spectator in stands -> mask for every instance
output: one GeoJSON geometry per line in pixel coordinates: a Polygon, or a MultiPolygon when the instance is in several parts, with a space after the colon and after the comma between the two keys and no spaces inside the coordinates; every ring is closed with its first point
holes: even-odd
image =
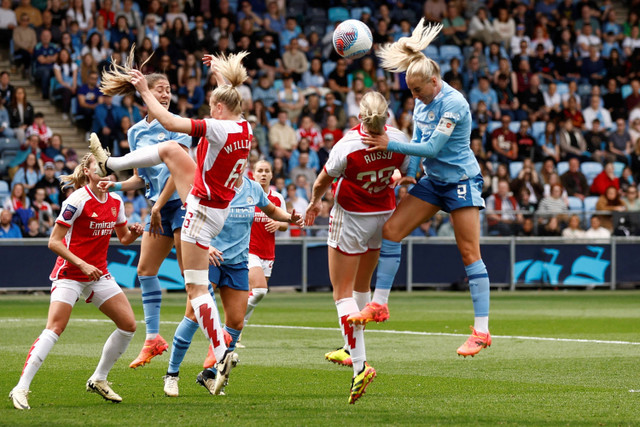
{"type": "Polygon", "coordinates": [[[523,162],[523,166],[515,180],[511,182],[510,187],[513,194],[519,195],[523,187],[526,188],[530,191],[529,202],[537,206],[543,195],[543,186],[540,178],[531,160],[527,159],[523,162]]]}
{"type": "Polygon", "coordinates": [[[591,227],[584,233],[584,238],[593,239],[609,238],[611,235],[611,231],[601,225],[601,221],[598,215],[592,215],[590,221],[591,227]]]}
{"type": "Polygon", "coordinates": [[[563,192],[564,190],[560,184],[555,184],[551,186],[550,195],[543,197],[538,206],[537,213],[539,214],[541,222],[548,222],[552,217],[556,218],[562,227],[568,222],[568,218],[567,214],[568,210],[568,204],[567,200],[563,198],[563,192]]]}
{"type": "MultiPolygon", "coordinates": [[[[32,204],[31,205],[35,215],[39,222],[41,230],[49,230],[54,224],[54,213],[52,207],[49,202],[46,201],[46,192],[44,188],[35,188],[33,192],[32,204]]],[[[55,165],[51,164],[48,166],[55,170],[55,165]]]]}
{"type": "Polygon", "coordinates": [[[54,91],[54,95],[59,95],[62,99],[62,104],[63,120],[67,121],[69,118],[72,97],[76,95],[78,78],[77,79],[78,71],[77,63],[72,60],[70,53],[66,48],[62,48],[58,54],[58,58],[53,67],[53,72],[56,82],[54,91]]]}
{"type": "Polygon", "coordinates": [[[293,209],[297,212],[305,212],[307,207],[308,201],[301,197],[299,192],[297,191],[297,187],[295,183],[291,183],[286,186],[287,194],[286,200],[287,204],[291,203],[293,209]]]}
{"type": "Polygon", "coordinates": [[[508,46],[511,40],[516,34],[516,28],[517,28],[515,20],[511,17],[508,11],[505,7],[499,7],[497,17],[493,22],[493,26],[498,37],[497,41],[501,42],[503,45],[508,46]]]}
{"type": "Polygon", "coordinates": [[[496,94],[498,98],[498,104],[501,116],[508,115],[513,120],[519,121],[527,117],[527,113],[520,108],[520,104],[518,98],[515,96],[507,74],[500,73],[497,78],[496,94]]]}
{"type": "Polygon", "coordinates": [[[618,188],[612,185],[606,188],[605,192],[599,198],[596,204],[596,211],[600,212],[598,215],[602,226],[612,232],[613,230],[613,219],[611,214],[602,213],[603,211],[614,212],[622,212],[626,209],[624,204],[620,199],[618,191],[618,188]]]}
{"type": "Polygon", "coordinates": [[[26,192],[30,192],[35,186],[42,176],[42,166],[34,153],[29,153],[24,163],[19,167],[14,176],[11,185],[22,184],[26,192]]]}
{"type": "Polygon", "coordinates": [[[609,162],[610,163],[605,164],[604,168],[602,172],[596,176],[591,186],[590,191],[592,195],[604,195],[607,189],[612,186],[619,190],[620,188],[619,178],[615,176],[613,163],[609,162]]]}
{"type": "Polygon", "coordinates": [[[309,68],[309,64],[305,54],[300,49],[298,39],[294,38],[286,46],[286,50],[283,55],[282,59],[284,70],[292,75],[294,80],[296,83],[300,82],[302,76],[309,68]]]}
{"type": "Polygon", "coordinates": [[[604,108],[608,110],[613,121],[617,120],[619,118],[626,118],[628,114],[624,104],[625,104],[620,91],[618,89],[617,79],[613,78],[607,78],[607,93],[602,97],[604,108]]]}
{"type": "Polygon", "coordinates": [[[638,188],[635,186],[630,186],[625,193],[625,197],[621,199],[625,207],[625,211],[636,212],[640,211],[640,198],[638,198],[638,188]]]}
{"type": "Polygon", "coordinates": [[[622,194],[626,194],[626,193],[630,187],[637,187],[637,184],[634,178],[633,173],[630,167],[626,166],[623,169],[621,174],[619,178],[620,185],[620,189],[622,194]]]}
{"type": "Polygon", "coordinates": [[[585,118],[582,113],[579,109],[578,99],[574,97],[569,97],[567,103],[567,105],[563,111],[562,114],[564,121],[571,121],[574,128],[581,129],[585,126],[585,118]]]}
{"type": "Polygon", "coordinates": [[[626,121],[622,118],[616,119],[616,130],[609,134],[608,143],[608,151],[614,156],[617,161],[629,164],[630,157],[634,147],[631,142],[631,136],[627,130],[626,121]]]}
{"type": "Polygon", "coordinates": [[[496,32],[492,22],[491,21],[488,16],[487,10],[485,6],[480,6],[477,10],[475,14],[471,19],[469,23],[469,27],[468,36],[474,39],[481,40],[485,45],[499,39],[499,35],[496,32]]]}
{"type": "Polygon", "coordinates": [[[569,158],[569,169],[560,177],[563,188],[566,189],[568,196],[578,197],[582,200],[589,195],[589,189],[586,178],[580,170],[580,160],[576,157],[569,158]]]}
{"type": "MultiPolygon", "coordinates": [[[[309,166],[309,160],[310,156],[308,151],[306,152],[299,152],[297,160],[298,165],[290,169],[290,179],[297,181],[298,177],[301,175],[305,177],[307,183],[311,183],[315,182],[317,175],[316,171],[309,166]]],[[[307,201],[309,198],[307,195],[307,201]]]]}
{"type": "Polygon", "coordinates": [[[81,51],[81,55],[92,54],[95,64],[97,64],[98,69],[102,69],[111,55],[112,50],[105,46],[103,42],[102,36],[98,33],[94,31],[87,39],[86,44],[81,51]]]}
{"type": "Polygon", "coordinates": [[[0,238],[23,238],[22,233],[20,227],[12,222],[12,215],[10,211],[3,209],[0,213],[0,238]]]}
{"type": "MultiPolygon", "coordinates": [[[[592,33],[592,25],[587,22],[582,29],[576,39],[576,44],[579,58],[582,59],[588,58],[590,54],[589,51],[590,47],[593,46],[598,47],[601,43],[600,38],[596,35],[592,33]]],[[[580,31],[577,28],[576,31],[580,31]]]]}
{"type": "Polygon", "coordinates": [[[59,198],[60,192],[60,180],[55,176],[56,168],[55,164],[52,162],[46,162],[44,165],[44,172],[42,178],[35,184],[35,189],[44,189],[45,193],[45,199],[50,205],[55,214],[60,208],[59,198]]]}
{"type": "Polygon", "coordinates": [[[581,77],[580,82],[584,84],[599,85],[603,82],[607,71],[604,60],[601,58],[599,48],[598,46],[591,45],[589,48],[589,55],[585,58],[583,58],[580,70],[581,77]]]}
{"type": "Polygon", "coordinates": [[[592,122],[591,130],[589,130],[584,133],[584,137],[587,144],[587,149],[592,160],[602,163],[606,161],[615,161],[615,156],[607,151],[608,143],[609,139],[607,133],[600,127],[600,120],[596,118],[592,122]]]}
{"type": "Polygon", "coordinates": [[[576,82],[580,77],[580,69],[572,52],[570,44],[562,44],[560,48],[560,53],[556,58],[554,62],[555,67],[553,71],[555,80],[562,82],[576,82]]]}
{"type": "Polygon", "coordinates": [[[202,106],[205,100],[205,94],[202,88],[199,83],[199,81],[196,76],[191,76],[187,78],[186,85],[179,89],[178,94],[186,97],[187,106],[187,115],[191,117],[196,117],[198,109],[202,106]]]}
{"type": "Polygon", "coordinates": [[[511,119],[509,115],[503,115],[501,119],[502,127],[495,129],[491,134],[493,154],[496,156],[496,160],[502,163],[507,163],[518,159],[518,147],[516,134],[509,129],[509,126],[511,119]]]}
{"type": "Polygon", "coordinates": [[[321,127],[326,127],[328,117],[331,115],[335,116],[337,120],[337,127],[341,129],[345,128],[346,122],[346,115],[343,107],[336,102],[336,95],[332,92],[328,92],[325,96],[325,103],[323,115],[323,121],[320,123],[321,127]]]}
{"type": "Polygon", "coordinates": [[[31,204],[30,200],[27,196],[24,185],[20,183],[16,183],[12,187],[10,195],[3,200],[2,209],[7,210],[12,214],[17,212],[22,209],[26,210],[30,209],[31,204]]]}
{"type": "Polygon", "coordinates": [[[129,201],[128,201],[124,203],[124,209],[126,218],[128,223],[132,223],[141,222],[142,220],[140,215],[135,210],[133,202],[129,201]]]}
{"type": "Polygon", "coordinates": [[[505,180],[500,180],[498,184],[498,191],[487,198],[487,218],[489,226],[489,230],[490,234],[495,235],[506,236],[517,235],[521,227],[523,220],[522,214],[515,212],[519,210],[519,206],[516,200],[509,192],[509,183],[505,180]]]}
{"type": "Polygon", "coordinates": [[[279,110],[277,118],[277,122],[272,125],[271,126],[268,134],[272,152],[275,157],[284,157],[288,159],[291,155],[291,152],[297,147],[297,139],[294,129],[289,125],[288,114],[287,110],[279,110]]]}
{"type": "Polygon", "coordinates": [[[94,111],[92,131],[98,134],[100,140],[104,147],[113,152],[115,148],[116,140],[116,130],[119,126],[122,115],[122,111],[120,107],[113,104],[112,96],[102,96],[102,102],[97,105],[94,111]]]}
{"type": "Polygon", "coordinates": [[[53,24],[53,16],[50,10],[46,10],[42,12],[42,24],[36,28],[36,34],[39,39],[42,31],[46,30],[50,31],[51,35],[51,41],[55,44],[59,44],[61,40],[61,32],[59,26],[53,24]]]}
{"type": "Polygon", "coordinates": [[[91,128],[93,120],[94,112],[100,101],[101,92],[97,86],[98,78],[98,73],[95,71],[90,71],[87,80],[78,90],[77,93],[78,107],[77,112],[82,118],[77,122],[86,130],[91,128]]]}
{"type": "Polygon", "coordinates": [[[0,71],[0,98],[5,99],[5,106],[9,106],[11,102],[12,97],[15,90],[15,88],[10,82],[10,75],[8,71],[0,71]]]}
{"type": "Polygon", "coordinates": [[[449,2],[447,6],[447,11],[442,22],[443,27],[442,32],[442,44],[464,45],[464,40],[468,37],[466,20],[460,15],[460,10],[458,4],[454,2],[449,2]]]}
{"type": "Polygon", "coordinates": [[[20,19],[17,27],[14,28],[12,37],[14,49],[13,63],[15,67],[22,67],[22,73],[24,77],[29,72],[32,63],[33,57],[38,40],[35,30],[30,25],[30,19],[28,14],[24,13],[19,15],[20,19]]]}
{"type": "Polygon", "coordinates": [[[301,113],[305,99],[304,97],[295,85],[293,75],[289,73],[283,73],[283,88],[278,93],[278,109],[287,111],[289,117],[292,122],[296,122],[301,113]]]}
{"type": "Polygon", "coordinates": [[[499,163],[495,168],[495,172],[491,179],[491,193],[498,193],[498,185],[501,180],[506,180],[510,185],[511,179],[509,174],[509,170],[507,164],[503,163],[499,163]]]}
{"type": "Polygon", "coordinates": [[[261,101],[272,117],[276,115],[276,111],[278,99],[278,93],[273,86],[271,77],[265,73],[259,77],[258,84],[253,90],[253,98],[255,102],[261,101]]]}
{"type": "Polygon", "coordinates": [[[571,157],[577,157],[582,161],[587,160],[588,159],[586,142],[582,133],[579,129],[574,127],[574,121],[568,119],[561,123],[561,127],[559,132],[560,140],[561,159],[567,160],[571,157]]]}
{"type": "Polygon", "coordinates": [[[484,101],[490,113],[491,117],[497,120],[499,119],[501,114],[498,102],[498,99],[496,91],[490,87],[489,77],[485,76],[481,76],[479,79],[478,86],[471,89],[469,93],[469,100],[472,112],[473,113],[477,113],[478,103],[480,101],[484,101]]]}
{"type": "Polygon", "coordinates": [[[12,36],[13,30],[17,25],[17,17],[15,13],[12,9],[12,0],[2,0],[0,7],[0,39],[5,40],[9,40],[12,36]]]}
{"type": "Polygon", "coordinates": [[[4,97],[0,97],[0,137],[12,138],[15,136],[15,132],[10,126],[10,119],[9,112],[5,105],[6,102],[4,97]]]}
{"type": "Polygon", "coordinates": [[[178,68],[178,83],[179,87],[184,87],[187,85],[189,77],[195,77],[197,83],[201,82],[202,76],[202,69],[197,60],[195,54],[191,53],[187,55],[187,56],[184,64],[178,68]]]}
{"type": "Polygon", "coordinates": [[[130,190],[122,193],[122,199],[124,203],[130,202],[133,204],[135,212],[140,215],[140,217],[144,219],[149,213],[149,206],[144,196],[140,194],[137,190],[130,190]]]}
{"type": "Polygon", "coordinates": [[[34,75],[36,82],[39,82],[42,93],[42,97],[45,99],[49,99],[49,81],[53,70],[53,66],[58,58],[58,46],[51,42],[51,31],[44,29],[40,35],[40,43],[37,44],[34,50],[33,55],[36,60],[34,75]]]}
{"type": "Polygon", "coordinates": [[[463,88],[465,93],[469,93],[471,89],[479,84],[480,77],[485,75],[485,71],[481,67],[480,58],[476,55],[472,55],[467,62],[467,67],[462,70],[462,78],[463,88]]]}
{"type": "Polygon", "coordinates": [[[556,129],[556,125],[554,121],[548,121],[545,126],[545,130],[542,135],[539,136],[537,143],[541,149],[540,155],[545,158],[545,165],[549,162],[549,158],[551,159],[550,163],[553,165],[553,169],[555,169],[555,163],[560,162],[560,157],[559,134],[556,129]]]}
{"type": "Polygon", "coordinates": [[[30,22],[33,27],[39,27],[42,23],[42,19],[41,10],[35,7],[31,4],[31,0],[20,0],[19,4],[20,5],[16,7],[15,12],[16,16],[22,16],[23,14],[27,14],[29,18],[30,22]]]}
{"type": "Polygon", "coordinates": [[[631,28],[631,32],[629,36],[625,37],[622,43],[622,47],[624,51],[626,57],[631,57],[634,53],[635,50],[640,48],[640,29],[637,25],[631,28]]]}
{"type": "Polygon", "coordinates": [[[52,135],[52,132],[50,128],[45,122],[44,115],[39,112],[34,115],[34,120],[33,124],[28,127],[25,132],[26,137],[28,138],[32,135],[37,135],[39,143],[38,146],[42,149],[46,148],[52,135]]]}
{"type": "Polygon", "coordinates": [[[528,117],[531,122],[540,121],[545,121],[548,117],[548,112],[545,104],[545,100],[540,88],[540,80],[537,74],[532,74],[529,79],[529,88],[523,92],[519,92],[519,95],[521,107],[528,115],[528,117]]]}
{"type": "Polygon", "coordinates": [[[550,177],[553,173],[557,175],[556,160],[552,157],[547,157],[543,162],[540,172],[540,179],[541,183],[545,186],[549,183],[550,177]]]}
{"type": "Polygon", "coordinates": [[[555,119],[561,116],[561,114],[563,107],[562,100],[561,96],[557,92],[557,84],[553,81],[548,84],[547,90],[543,92],[544,101],[546,110],[549,114],[549,119],[555,119]]]}
{"type": "Polygon", "coordinates": [[[111,47],[117,51],[121,51],[120,46],[124,38],[131,44],[136,40],[134,33],[129,26],[126,16],[119,14],[123,12],[119,11],[115,26],[111,28],[111,47]]]}
{"type": "Polygon", "coordinates": [[[38,238],[47,237],[47,234],[41,230],[40,224],[39,220],[35,217],[30,217],[27,223],[27,229],[25,233],[23,233],[23,238],[38,238]]]}
{"type": "Polygon", "coordinates": [[[86,9],[83,0],[69,0],[70,7],[67,11],[67,20],[70,24],[73,20],[73,22],[77,22],[80,30],[85,34],[94,26],[91,11],[86,9]]]}
{"type": "Polygon", "coordinates": [[[334,94],[339,96],[342,102],[346,101],[346,96],[350,89],[348,83],[347,64],[345,59],[341,58],[336,61],[336,68],[329,74],[328,79],[328,87],[334,94]]]}
{"type": "Polygon", "coordinates": [[[282,59],[279,52],[276,48],[273,37],[270,33],[266,33],[262,38],[262,46],[255,51],[255,54],[258,67],[263,71],[267,72],[272,78],[278,73],[283,73],[282,59]]]}
{"type": "Polygon", "coordinates": [[[581,221],[577,214],[572,214],[569,219],[568,225],[562,232],[562,237],[566,239],[577,239],[584,238],[585,232],[581,227],[581,221]]]}
{"type": "Polygon", "coordinates": [[[520,122],[520,126],[516,136],[518,148],[518,160],[527,160],[535,162],[541,161],[543,157],[542,151],[539,145],[531,134],[530,130],[531,126],[529,120],[525,119],[520,122]]]}
{"type": "Polygon", "coordinates": [[[630,84],[631,86],[631,93],[624,99],[626,108],[628,112],[630,112],[635,109],[640,107],[640,79],[633,79],[630,84]]]}
{"type": "Polygon", "coordinates": [[[297,141],[300,142],[304,137],[310,146],[313,150],[317,151],[321,145],[323,141],[322,136],[322,131],[318,127],[313,121],[310,116],[305,116],[301,118],[300,126],[296,132],[297,141]]]}
{"type": "MultiPolygon", "coordinates": [[[[307,153],[308,155],[307,167],[313,170],[316,174],[320,170],[320,166],[318,154],[315,150],[311,149],[309,141],[307,138],[301,138],[296,149],[293,151],[288,163],[290,171],[291,170],[300,165],[299,158],[302,153],[307,153]]],[[[297,176],[292,173],[291,176],[297,176]]],[[[310,182],[314,182],[312,179],[310,182]]]]}
{"type": "Polygon", "coordinates": [[[309,69],[303,73],[301,83],[301,88],[303,88],[305,94],[315,93],[321,96],[326,92],[325,84],[326,80],[322,72],[322,60],[319,58],[312,58],[309,69]]]}
{"type": "Polygon", "coordinates": [[[561,236],[561,223],[559,219],[555,216],[551,216],[546,223],[539,231],[538,235],[545,237],[557,237],[561,236]]]}

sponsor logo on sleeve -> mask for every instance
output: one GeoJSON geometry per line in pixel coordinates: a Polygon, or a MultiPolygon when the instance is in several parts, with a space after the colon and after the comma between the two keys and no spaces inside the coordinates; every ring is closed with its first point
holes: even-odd
{"type": "Polygon", "coordinates": [[[455,121],[459,121],[460,120],[460,116],[458,113],[450,112],[445,112],[443,116],[444,118],[451,119],[455,121]]]}
{"type": "Polygon", "coordinates": [[[455,123],[451,120],[446,118],[442,118],[438,124],[436,130],[448,136],[452,134],[453,130],[455,127],[455,123]]]}
{"type": "Polygon", "coordinates": [[[67,221],[69,221],[77,211],[77,208],[71,205],[67,205],[62,215],[63,219],[67,221]]]}

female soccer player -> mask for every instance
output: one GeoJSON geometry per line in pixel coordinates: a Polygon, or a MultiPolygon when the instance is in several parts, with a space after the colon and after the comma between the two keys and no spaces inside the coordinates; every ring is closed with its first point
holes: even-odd
{"type": "Polygon", "coordinates": [[[64,202],[49,240],[49,248],[59,256],[50,277],[52,281],[51,300],[46,327],[32,346],[29,352],[19,382],[10,393],[15,409],[30,409],[28,402],[29,386],[39,368],[67,325],[74,305],[81,295],[94,304],[115,323],[117,328],[106,341],[98,366],[86,384],[87,390],[97,393],[107,400],[120,403],[123,399],[112,390],[107,380],[107,375],[122,353],[127,349],[136,329],[135,317],[127,298],[107,270],[107,252],[111,235],[114,230],[121,243],[128,245],[143,233],[143,226],[137,222],[128,229],[122,199],[116,195],[105,194],[98,189],[99,176],[94,172],[95,162],[94,157],[87,153],[71,175],[64,175],[59,178],[63,185],[71,183],[77,190],[64,202]]]}
{"type": "Polygon", "coordinates": [[[393,72],[406,72],[407,85],[416,101],[413,115],[415,123],[412,143],[402,143],[391,141],[384,135],[370,135],[363,140],[372,147],[372,153],[393,152],[424,157],[423,165],[426,173],[400,204],[383,229],[383,238],[399,242],[420,224],[434,216],[441,209],[451,214],[456,240],[469,281],[469,285],[475,313],[475,320],[471,335],[457,351],[458,355],[473,356],[492,343],[488,327],[490,285],[487,270],[481,258],[480,247],[480,227],[479,210],[484,208],[484,201],[481,197],[483,181],[479,166],[470,147],[471,115],[468,103],[462,94],[441,80],[438,64],[421,53],[438,34],[442,26],[425,26],[422,19],[411,36],[402,38],[390,45],[383,47],[379,54],[382,67],[393,72]]]}
{"type": "Polygon", "coordinates": [[[223,339],[223,333],[218,317],[218,311],[208,290],[208,248],[211,241],[220,231],[229,212],[229,204],[235,194],[235,182],[240,177],[251,147],[252,132],[250,124],[242,117],[242,97],[236,88],[248,77],[241,61],[248,53],[244,52],[230,57],[206,55],[202,62],[212,67],[218,86],[212,93],[209,101],[212,119],[194,120],[174,116],[165,109],[152,94],[144,76],[140,71],[124,67],[113,69],[110,78],[126,87],[135,86],[149,110],[167,130],[201,137],[197,150],[197,166],[185,151],[174,141],[164,142],[139,149],[119,158],[109,157],[93,134],[90,147],[96,158],[100,175],[105,176],[109,169],[119,170],[152,166],[164,162],[170,171],[181,199],[187,205],[181,233],[183,266],[187,293],[200,327],[213,346],[218,363],[217,390],[221,388],[231,368],[232,351],[228,351],[223,339]]]}
{"type": "Polygon", "coordinates": [[[382,226],[395,208],[395,195],[389,184],[395,169],[406,171],[410,158],[394,153],[367,152],[367,146],[362,143],[362,138],[369,134],[388,134],[392,140],[407,141],[403,133],[394,128],[384,126],[388,116],[387,102],[379,92],[369,92],[363,96],[360,105],[360,117],[362,124],[349,131],[332,150],[325,166],[314,184],[311,199],[306,214],[306,225],[312,225],[322,206],[322,198],[335,178],[338,178],[334,206],[331,212],[328,245],[329,272],[340,324],[345,343],[349,348],[354,370],[349,399],[353,405],[376,375],[376,370],[367,363],[364,341],[364,325],[360,323],[350,324],[347,318],[360,312],[353,292],[369,292],[372,275],[378,260],[382,239],[382,226]]]}
{"type": "MultiPolygon", "coordinates": [[[[293,222],[303,226],[303,218],[294,212],[290,214],[270,202],[260,183],[241,177],[236,182],[236,194],[230,204],[230,212],[222,230],[212,241],[209,250],[209,280],[214,288],[218,286],[225,314],[225,330],[231,338],[227,348],[234,350],[243,326],[249,290],[249,244],[256,207],[262,213],[273,220],[288,223],[293,222]]],[[[190,345],[193,336],[198,326],[192,311],[187,305],[187,313],[176,330],[168,371],[164,379],[164,391],[167,396],[175,397],[179,395],[178,382],[179,368],[190,345]]],[[[197,376],[197,382],[208,389],[211,394],[222,394],[222,389],[215,389],[215,380],[217,376],[216,370],[206,369],[197,376]]],[[[215,362],[211,349],[203,367],[210,368],[215,362]]]]}
{"type": "MultiPolygon", "coordinates": [[[[250,293],[246,313],[244,317],[244,325],[248,322],[255,308],[268,292],[268,283],[272,270],[275,258],[275,232],[288,230],[288,223],[276,221],[269,217],[256,206],[256,212],[251,231],[251,236],[249,250],[249,277],[250,293]]],[[[255,163],[253,174],[254,178],[259,184],[267,195],[268,200],[277,207],[284,209],[286,208],[283,196],[278,192],[270,190],[270,183],[273,177],[271,165],[268,161],[262,160],[255,163]]]]}
{"type": "MultiPolygon", "coordinates": [[[[127,191],[146,187],[146,197],[153,202],[149,224],[145,225],[145,232],[142,238],[139,261],[137,271],[142,293],[143,310],[145,315],[146,335],[144,345],[138,356],[129,366],[135,368],[149,363],[152,358],[161,354],[168,349],[168,345],[159,333],[162,292],[157,274],[162,263],[175,245],[177,259],[182,271],[180,236],[184,211],[167,166],[162,163],[157,165],[134,170],[134,176],[121,183],[105,181],[101,182],[101,188],[110,191],[127,191]]],[[[166,141],[175,141],[187,150],[191,145],[191,138],[187,134],[167,131],[150,111],[145,118],[130,128],[128,132],[128,139],[131,151],[166,141]]],[[[171,98],[171,87],[167,77],[163,74],[154,73],[145,76],[150,90],[157,101],[168,111],[171,98]]],[[[119,86],[112,87],[108,78],[102,85],[101,90],[105,95],[114,96],[122,93],[118,91],[119,86]]],[[[134,60],[131,54],[129,64],[134,60]]]]}

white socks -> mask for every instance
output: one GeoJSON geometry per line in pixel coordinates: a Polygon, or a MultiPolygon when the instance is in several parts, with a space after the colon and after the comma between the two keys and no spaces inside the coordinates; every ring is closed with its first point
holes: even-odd
{"type": "Polygon", "coordinates": [[[219,315],[217,307],[209,293],[206,293],[190,300],[193,309],[199,325],[212,345],[217,360],[222,361],[227,348],[224,342],[223,333],[219,319],[219,315]]]}
{"type": "Polygon", "coordinates": [[[129,153],[121,157],[109,157],[107,161],[107,167],[114,171],[129,170],[129,169],[149,167],[162,163],[159,153],[159,149],[157,144],[143,147],[129,153]]]}
{"type": "Polygon", "coordinates": [[[18,389],[24,389],[28,390],[34,377],[53,346],[58,340],[59,336],[52,331],[47,329],[44,329],[38,338],[34,342],[29,352],[19,381],[16,387],[18,389]]]}
{"type": "Polygon", "coordinates": [[[474,320],[474,329],[478,332],[487,333],[489,332],[488,325],[489,316],[485,316],[483,317],[475,317],[474,320]]]}
{"type": "Polygon", "coordinates": [[[91,380],[101,381],[106,380],[108,373],[119,358],[126,350],[135,333],[126,331],[117,328],[110,336],[105,343],[99,363],[95,371],[91,377],[91,380]]]}
{"type": "Polygon", "coordinates": [[[245,326],[252,315],[254,310],[261,300],[267,295],[268,289],[266,288],[256,288],[250,291],[250,295],[248,301],[247,310],[244,319],[245,326]]]}
{"type": "Polygon", "coordinates": [[[361,292],[353,291],[353,297],[355,300],[358,307],[358,311],[361,311],[370,301],[371,303],[371,294],[369,291],[365,292],[361,292]]]}
{"type": "Polygon", "coordinates": [[[359,312],[355,299],[353,298],[346,298],[336,301],[336,305],[341,329],[346,345],[349,347],[354,369],[354,374],[357,375],[362,369],[366,360],[366,355],[364,337],[364,325],[350,325],[347,321],[348,316],[359,312]]]}
{"type": "Polygon", "coordinates": [[[387,304],[389,296],[391,289],[383,289],[379,287],[376,287],[375,291],[374,289],[373,299],[372,301],[378,304],[382,305],[387,304]]]}

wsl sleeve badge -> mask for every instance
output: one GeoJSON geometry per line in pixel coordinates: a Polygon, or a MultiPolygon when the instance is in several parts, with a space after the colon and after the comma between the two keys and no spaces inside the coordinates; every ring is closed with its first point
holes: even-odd
{"type": "Polygon", "coordinates": [[[77,210],[77,208],[73,206],[69,205],[67,205],[62,215],[62,218],[66,221],[68,221],[72,219],[77,210]]]}
{"type": "Polygon", "coordinates": [[[333,36],[333,45],[337,53],[341,56],[348,59],[357,59],[362,57],[368,53],[372,46],[373,38],[370,30],[367,25],[358,20],[351,19],[342,22],[334,31],[333,36]]]}

